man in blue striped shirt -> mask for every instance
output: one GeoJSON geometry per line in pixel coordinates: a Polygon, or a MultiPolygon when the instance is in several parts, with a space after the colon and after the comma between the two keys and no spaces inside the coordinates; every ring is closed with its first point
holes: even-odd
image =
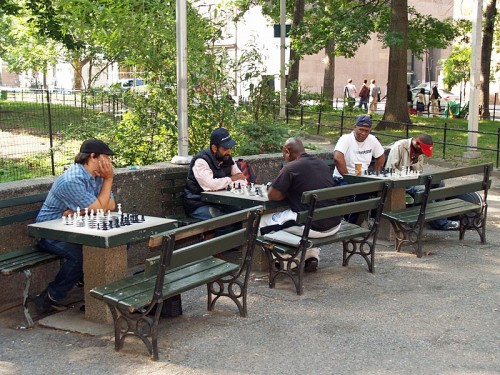
{"type": "MultiPolygon", "coordinates": [[[[110,156],[115,154],[103,141],[95,139],[89,139],[81,145],[80,152],[76,155],[74,164],[60,176],[55,181],[35,221],[40,222],[56,219],[74,214],[78,208],[92,210],[102,209],[106,212],[115,208],[114,196],[111,191],[114,173],[110,156]]],[[[83,278],[83,262],[82,245],[47,239],[40,239],[38,244],[41,249],[47,252],[56,254],[65,259],[64,263],[55,278],[42,293],[35,297],[34,302],[38,312],[45,313],[54,310],[62,310],[63,308],[58,302],[63,299],[76,283],[83,278]]]]}

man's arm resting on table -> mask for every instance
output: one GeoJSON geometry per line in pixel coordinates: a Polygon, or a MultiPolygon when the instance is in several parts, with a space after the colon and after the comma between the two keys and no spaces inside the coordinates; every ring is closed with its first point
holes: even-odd
{"type": "Polygon", "coordinates": [[[333,158],[334,156],[335,165],[337,169],[340,174],[344,175],[348,173],[345,160],[344,155],[342,152],[338,151],[334,151],[333,158]]]}

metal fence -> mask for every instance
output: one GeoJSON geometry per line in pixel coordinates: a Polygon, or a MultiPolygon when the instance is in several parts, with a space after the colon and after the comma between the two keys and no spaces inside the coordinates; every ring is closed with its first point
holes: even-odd
{"type": "MultiPolygon", "coordinates": [[[[85,131],[91,125],[89,119],[97,113],[103,113],[115,120],[120,118],[127,109],[123,95],[106,92],[87,93],[78,91],[64,92],[49,92],[45,90],[21,90],[5,92],[0,90],[0,182],[60,174],[67,165],[71,164],[80,144],[67,134],[73,132],[85,131]]],[[[335,139],[352,129],[356,113],[340,111],[323,111],[321,106],[288,108],[286,121],[293,129],[304,129],[308,133],[314,133],[335,139]]],[[[431,133],[437,146],[434,153],[444,159],[454,158],[457,154],[457,148],[461,152],[468,151],[467,140],[468,132],[466,128],[456,128],[450,125],[443,119],[444,123],[437,126],[413,124],[399,124],[399,131],[374,131],[375,135],[385,144],[423,132],[431,133]]],[[[490,161],[495,162],[498,169],[500,154],[500,127],[491,131],[482,130],[476,132],[480,141],[476,149],[483,152],[490,161]]],[[[272,113],[279,114],[279,108],[276,104],[272,113]]]]}
{"type": "Polygon", "coordinates": [[[119,118],[126,109],[122,96],[103,92],[99,93],[87,93],[78,91],[66,92],[50,92],[46,90],[18,90],[14,91],[0,91],[0,164],[0,182],[61,174],[66,164],[71,164],[80,144],[64,136],[71,127],[74,131],[83,130],[88,123],[87,119],[97,113],[107,113],[111,119],[119,118]]]}

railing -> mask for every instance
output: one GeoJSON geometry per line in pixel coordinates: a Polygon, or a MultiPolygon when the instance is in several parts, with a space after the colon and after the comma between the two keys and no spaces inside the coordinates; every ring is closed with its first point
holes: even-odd
{"type": "MultiPolygon", "coordinates": [[[[395,133],[373,130],[372,133],[380,139],[389,140],[387,144],[398,139],[407,138],[423,132],[433,132],[434,144],[442,146],[442,158],[446,160],[447,151],[451,147],[457,147],[467,151],[484,151],[490,153],[494,153],[494,158],[490,158],[496,160],[496,168],[499,168],[500,158],[500,126],[496,132],[479,130],[474,131],[448,127],[448,123],[444,122],[442,126],[416,124],[410,123],[396,123],[394,128],[403,128],[403,130],[395,133]],[[489,146],[482,146],[479,144],[475,147],[462,143],[458,143],[450,140],[450,134],[462,134],[466,133],[467,137],[460,137],[465,140],[472,133],[481,136],[488,136],[496,140],[496,148],[489,146]],[[441,138],[435,135],[441,133],[441,138]]],[[[287,108],[286,115],[286,120],[287,124],[296,123],[298,127],[303,128],[314,129],[316,135],[325,134],[332,135],[337,138],[347,132],[352,130],[356,117],[360,114],[347,114],[342,110],[338,112],[323,111],[320,105],[318,111],[312,111],[307,109],[307,107],[302,106],[298,108],[287,108]]],[[[376,129],[377,124],[377,120],[373,120],[374,122],[373,128],[376,129]]]]}

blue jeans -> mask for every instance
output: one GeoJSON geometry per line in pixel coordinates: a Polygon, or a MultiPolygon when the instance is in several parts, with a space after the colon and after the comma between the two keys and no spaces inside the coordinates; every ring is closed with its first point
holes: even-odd
{"type": "Polygon", "coordinates": [[[367,112],[368,110],[368,100],[362,99],[361,100],[360,98],[358,107],[361,108],[362,108],[363,105],[364,107],[364,108],[367,112]]]}
{"type": "Polygon", "coordinates": [[[82,245],[54,240],[42,239],[38,241],[39,247],[46,252],[58,255],[66,260],[65,261],[59,271],[54,280],[48,284],[48,291],[51,298],[56,301],[59,301],[66,297],[67,293],[73,288],[76,283],[82,279],[83,275],[83,258],[82,245]]]}
{"type": "MultiPolygon", "coordinates": [[[[241,208],[229,205],[215,204],[210,205],[205,205],[198,208],[191,213],[191,217],[201,220],[206,220],[241,210],[241,208]]],[[[218,236],[232,232],[241,228],[241,224],[234,224],[221,228],[219,228],[214,231],[216,236],[218,236]]]]}

